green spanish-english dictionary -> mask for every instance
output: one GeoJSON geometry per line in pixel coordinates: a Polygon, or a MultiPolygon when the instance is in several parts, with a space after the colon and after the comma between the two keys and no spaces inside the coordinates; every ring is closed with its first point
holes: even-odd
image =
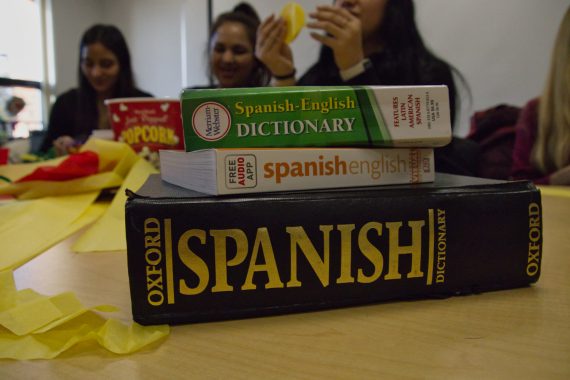
{"type": "Polygon", "coordinates": [[[451,139],[451,127],[448,89],[445,85],[433,86],[381,86],[279,87],[224,89],[185,89],[181,95],[181,108],[186,152],[209,148],[333,146],[384,147],[437,147],[446,145],[451,139]]]}

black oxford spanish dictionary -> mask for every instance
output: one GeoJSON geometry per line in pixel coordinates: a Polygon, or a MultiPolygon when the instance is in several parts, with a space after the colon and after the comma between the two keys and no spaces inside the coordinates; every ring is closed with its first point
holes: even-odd
{"type": "Polygon", "coordinates": [[[538,280],[541,262],[542,232],[540,192],[528,181],[511,182],[438,174],[434,183],[427,184],[214,197],[184,189],[162,182],[159,175],[152,175],[137,193],[130,192],[126,207],[128,266],[133,316],[140,324],[186,323],[269,315],[356,305],[392,300],[444,297],[525,286],[538,280]]]}

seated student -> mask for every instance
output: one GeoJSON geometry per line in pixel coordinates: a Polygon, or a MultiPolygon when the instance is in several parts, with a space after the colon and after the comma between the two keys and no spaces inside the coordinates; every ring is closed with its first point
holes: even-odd
{"type": "Polygon", "coordinates": [[[542,95],[538,98],[530,100],[523,109],[516,125],[516,136],[513,154],[512,179],[528,179],[538,184],[570,185],[570,8],[568,8],[559,29],[552,53],[549,74],[542,95]]]}
{"type": "MultiPolygon", "coordinates": [[[[315,31],[310,35],[322,44],[318,61],[296,81],[296,69],[291,49],[284,41],[286,30],[285,22],[281,17],[269,16],[259,27],[256,55],[269,69],[277,86],[305,85],[447,85],[449,89],[451,118],[454,122],[458,97],[451,65],[435,55],[426,47],[415,23],[415,8],[412,0],[335,0],[333,5],[322,5],[309,15],[314,20],[306,25],[315,31]]],[[[477,143],[454,137],[453,143],[446,147],[436,150],[436,170],[461,174],[474,174],[477,158],[477,143]]]]}
{"type": "Polygon", "coordinates": [[[209,40],[209,70],[217,83],[212,87],[219,88],[244,87],[260,87],[268,85],[270,78],[270,74],[262,63],[255,57],[254,52],[256,41],[256,35],[260,20],[255,10],[248,3],[239,3],[232,11],[220,14],[216,19],[211,28],[209,40]]]}
{"type": "Polygon", "coordinates": [[[53,145],[57,155],[67,154],[73,147],[84,142],[95,129],[110,129],[106,107],[104,101],[111,98],[130,97],[151,97],[152,95],[137,88],[134,81],[129,50],[126,42],[119,29],[111,25],[94,25],[83,34],[80,42],[78,72],[79,86],[66,92],[58,97],[51,111],[47,132],[40,150],[46,153],[53,145]]]}
{"type": "Polygon", "coordinates": [[[295,80],[296,69],[291,50],[283,40],[286,30],[285,21],[280,17],[270,16],[261,25],[258,34],[257,55],[266,65],[274,76],[275,85],[411,85],[446,84],[449,88],[453,111],[455,107],[456,87],[453,79],[451,66],[428,50],[424,43],[415,23],[413,0],[336,0],[333,5],[320,5],[310,16],[315,20],[307,24],[307,27],[327,34],[312,32],[311,36],[322,44],[318,60],[299,80],[295,80]]]}
{"type": "MultiPolygon", "coordinates": [[[[17,121],[17,116],[24,108],[26,104],[24,100],[17,96],[12,96],[7,89],[0,87],[0,139],[7,138],[12,136],[14,125],[17,121]]],[[[0,146],[3,141],[0,140],[0,146]]]]}

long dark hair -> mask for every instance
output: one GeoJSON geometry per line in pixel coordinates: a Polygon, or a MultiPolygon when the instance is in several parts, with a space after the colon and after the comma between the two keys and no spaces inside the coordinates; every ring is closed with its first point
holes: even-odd
{"type": "MultiPolygon", "coordinates": [[[[260,18],[255,10],[249,3],[241,2],[234,7],[231,11],[220,14],[212,24],[209,35],[209,42],[211,42],[213,36],[221,25],[227,22],[234,22],[241,23],[245,28],[247,34],[248,40],[251,44],[253,48],[255,48],[256,42],[257,30],[261,22],[260,18]]],[[[248,81],[247,86],[250,87],[258,87],[268,85],[271,78],[271,75],[263,63],[257,59],[254,54],[255,67],[248,81]]],[[[208,45],[208,57],[209,55],[210,47],[208,45]]],[[[210,70],[211,65],[208,65],[210,70]]]]}
{"type": "MultiPolygon", "coordinates": [[[[429,50],[420,34],[415,21],[415,8],[413,0],[388,0],[381,25],[377,33],[378,40],[382,43],[383,49],[382,53],[385,57],[381,63],[382,67],[377,67],[377,72],[395,73],[393,72],[405,73],[407,83],[392,83],[389,77],[381,78],[387,82],[381,84],[393,85],[435,84],[439,78],[449,76],[448,85],[450,98],[451,118],[453,123],[455,116],[455,112],[459,105],[459,100],[455,83],[451,72],[459,79],[469,94],[469,89],[465,80],[459,71],[429,50]]],[[[318,65],[324,65],[328,62],[334,62],[334,57],[331,49],[323,45],[319,56],[318,65]]]]}
{"type": "Polygon", "coordinates": [[[113,90],[112,98],[136,96],[136,90],[131,63],[130,53],[124,36],[118,28],[112,25],[96,24],[85,31],[80,41],[79,50],[78,76],[79,88],[78,119],[82,128],[89,132],[94,129],[97,129],[98,124],[97,94],[83,73],[81,67],[83,49],[87,46],[96,43],[100,43],[106,48],[115,54],[118,60],[120,69],[117,82],[113,90]]]}

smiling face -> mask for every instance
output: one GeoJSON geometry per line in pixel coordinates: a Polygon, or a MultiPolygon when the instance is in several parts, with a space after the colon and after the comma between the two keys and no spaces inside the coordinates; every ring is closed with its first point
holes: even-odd
{"type": "Polygon", "coordinates": [[[107,97],[111,95],[119,77],[120,65],[117,56],[110,50],[100,43],[98,42],[83,47],[81,53],[81,71],[97,94],[103,97],[107,97]]]}
{"type": "Polygon", "coordinates": [[[377,33],[383,21],[385,10],[388,0],[336,0],[335,5],[345,8],[354,15],[360,19],[362,27],[362,35],[364,40],[377,38],[377,33]]]}
{"type": "Polygon", "coordinates": [[[210,51],[210,58],[211,70],[218,81],[220,87],[245,87],[255,67],[254,47],[248,38],[245,26],[238,22],[229,21],[221,24],[212,36],[210,51]]]}

